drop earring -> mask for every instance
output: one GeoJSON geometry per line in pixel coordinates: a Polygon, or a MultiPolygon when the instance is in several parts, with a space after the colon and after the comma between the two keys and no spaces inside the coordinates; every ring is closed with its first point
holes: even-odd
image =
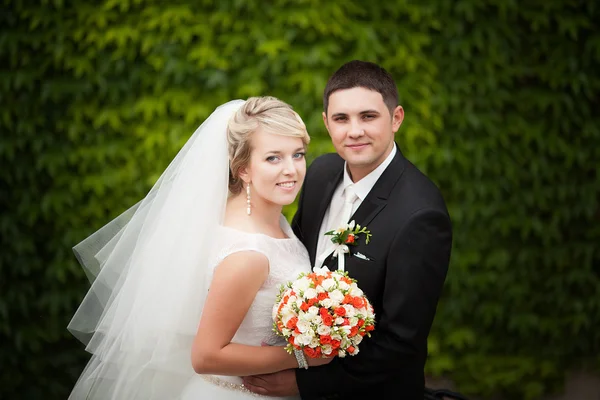
{"type": "Polygon", "coordinates": [[[250,216],[251,214],[251,202],[250,187],[250,183],[248,183],[246,188],[247,200],[247,215],[250,216]]]}

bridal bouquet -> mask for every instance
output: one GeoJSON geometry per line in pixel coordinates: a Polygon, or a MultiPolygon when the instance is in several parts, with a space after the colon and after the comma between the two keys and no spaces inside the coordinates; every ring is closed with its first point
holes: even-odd
{"type": "Polygon", "coordinates": [[[274,330],[276,334],[285,338],[288,343],[286,349],[289,353],[301,349],[307,356],[313,358],[342,357],[359,354],[358,346],[365,335],[369,336],[374,327],[374,310],[354,279],[350,278],[345,271],[331,271],[326,267],[316,269],[311,273],[301,273],[295,281],[282,286],[273,309],[274,330]]]}

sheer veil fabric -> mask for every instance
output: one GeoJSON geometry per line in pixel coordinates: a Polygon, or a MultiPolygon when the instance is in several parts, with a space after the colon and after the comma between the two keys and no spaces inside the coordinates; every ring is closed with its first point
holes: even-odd
{"type": "Polygon", "coordinates": [[[69,331],[85,344],[92,356],[68,399],[177,399],[184,385],[195,373],[191,365],[190,348],[197,329],[209,285],[207,265],[211,249],[211,233],[222,223],[228,194],[229,165],[226,129],[229,119],[245,103],[241,100],[234,100],[218,107],[194,133],[144,199],[73,248],[92,285],[68,326],[69,331]]]}

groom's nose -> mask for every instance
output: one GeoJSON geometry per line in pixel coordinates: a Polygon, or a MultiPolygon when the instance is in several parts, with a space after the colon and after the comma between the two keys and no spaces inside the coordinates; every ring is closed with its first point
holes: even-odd
{"type": "Polygon", "coordinates": [[[348,136],[352,138],[358,138],[364,135],[364,130],[361,125],[359,121],[352,121],[348,135],[348,136]]]}

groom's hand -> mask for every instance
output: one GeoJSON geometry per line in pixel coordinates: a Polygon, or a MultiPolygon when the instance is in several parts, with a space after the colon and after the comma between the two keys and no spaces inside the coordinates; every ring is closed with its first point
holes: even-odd
{"type": "Polygon", "coordinates": [[[296,375],[293,369],[281,371],[274,373],[242,377],[244,386],[251,391],[257,394],[269,396],[288,396],[297,395],[299,391],[296,381],[296,375]]]}

